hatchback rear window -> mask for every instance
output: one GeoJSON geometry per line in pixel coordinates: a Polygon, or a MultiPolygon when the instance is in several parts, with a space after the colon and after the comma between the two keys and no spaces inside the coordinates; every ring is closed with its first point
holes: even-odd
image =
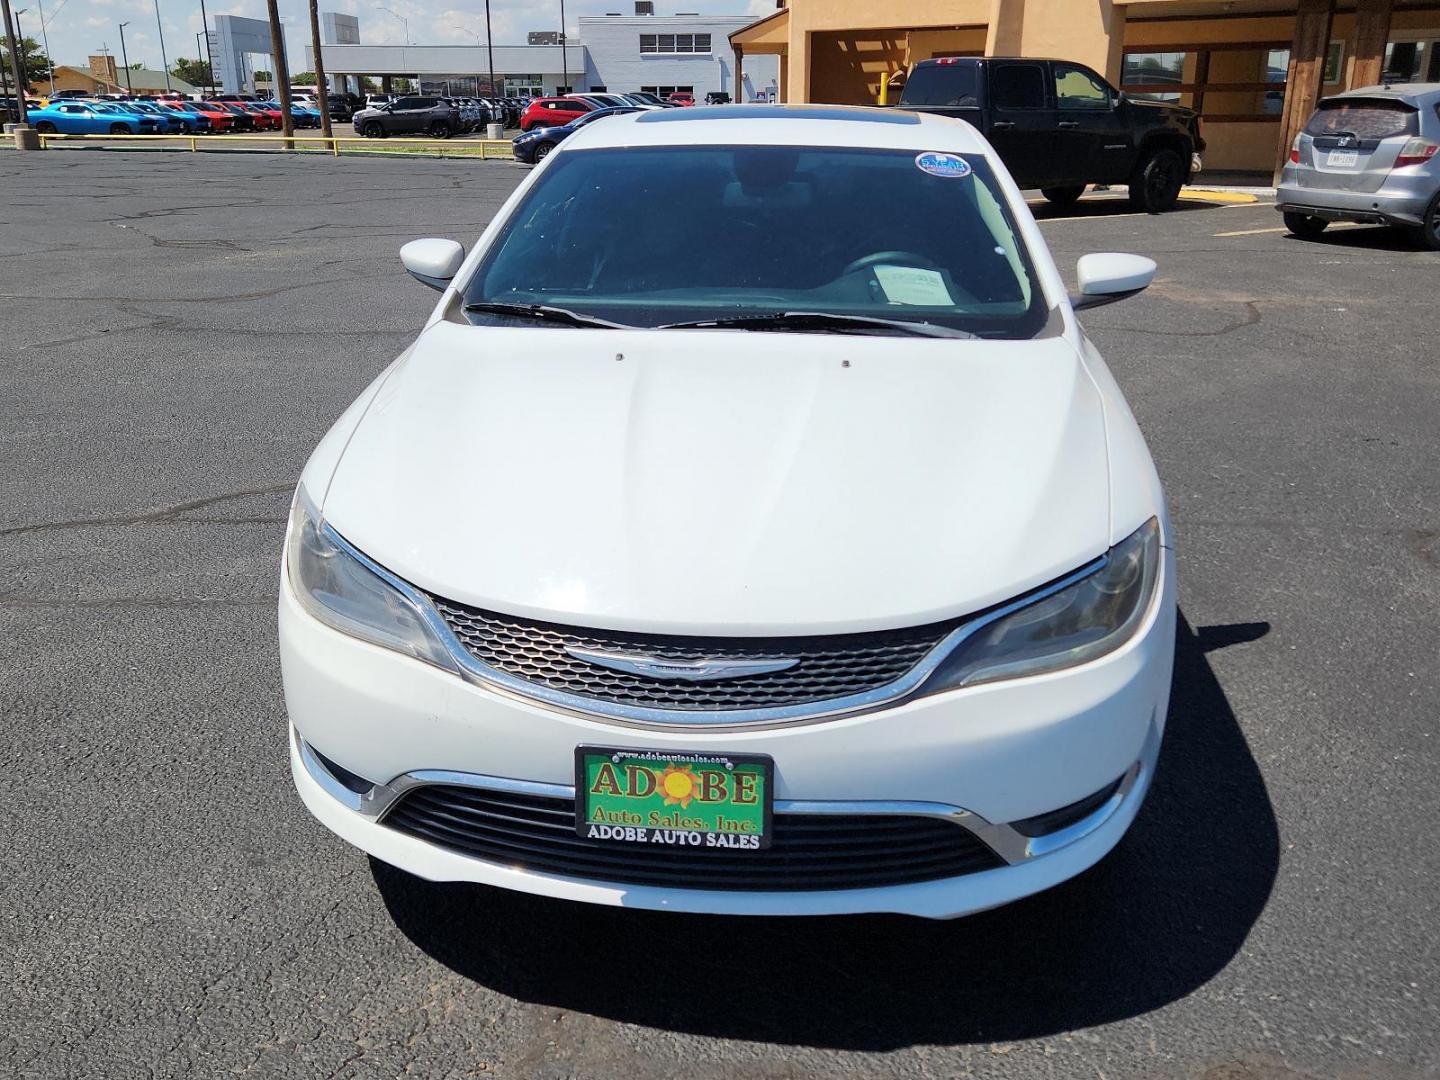
{"type": "Polygon", "coordinates": [[[1322,103],[1305,127],[1306,133],[1315,136],[1350,134],[1359,139],[1381,139],[1403,135],[1415,135],[1418,130],[1418,110],[1402,102],[1386,100],[1362,100],[1348,99],[1322,103]]]}

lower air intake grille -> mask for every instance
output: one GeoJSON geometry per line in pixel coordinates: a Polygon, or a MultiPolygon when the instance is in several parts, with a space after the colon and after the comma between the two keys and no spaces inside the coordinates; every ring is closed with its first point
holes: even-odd
{"type": "Polygon", "coordinates": [[[496,864],[550,874],[619,883],[715,890],[779,891],[834,890],[900,885],[969,874],[1005,865],[984,843],[963,827],[941,819],[913,816],[774,814],[772,847],[764,850],[735,853],[719,849],[660,847],[586,840],[575,833],[573,799],[434,784],[412,790],[383,818],[384,825],[464,855],[496,864]]]}
{"type": "Polygon", "coordinates": [[[630,706],[668,710],[714,711],[763,709],[819,702],[867,692],[900,679],[960,623],[960,619],[918,627],[844,635],[764,638],[709,638],[654,635],[601,631],[521,619],[430,597],[451,630],[473,658],[498,671],[555,691],[630,706]],[[672,661],[707,659],[755,660],[793,658],[799,663],[785,671],[704,681],[655,678],[608,669],[571,656],[566,647],[634,654],[672,661]]]}

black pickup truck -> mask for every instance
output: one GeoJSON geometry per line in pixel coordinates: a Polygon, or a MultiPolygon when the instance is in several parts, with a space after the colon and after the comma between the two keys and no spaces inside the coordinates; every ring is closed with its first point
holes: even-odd
{"type": "Polygon", "coordinates": [[[956,117],[971,123],[989,140],[1021,188],[1039,188],[1048,200],[1061,205],[1075,202],[1090,183],[1129,185],[1131,203],[1140,210],[1159,212],[1173,208],[1204,146],[1196,113],[1175,105],[1132,99],[1085,65],[1056,59],[948,57],[920,61],[907,73],[898,108],[956,117]]]}

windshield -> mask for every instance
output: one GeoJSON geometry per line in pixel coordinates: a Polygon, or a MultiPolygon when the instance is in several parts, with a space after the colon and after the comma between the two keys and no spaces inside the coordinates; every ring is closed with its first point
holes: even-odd
{"type": "MultiPolygon", "coordinates": [[[[1031,337],[1046,323],[1045,303],[1027,252],[985,158],[909,151],[777,146],[683,146],[569,151],[555,155],[509,220],[466,287],[467,304],[545,305],[616,323],[645,327],[695,321],[804,312],[927,323],[992,337],[1031,337]]],[[[504,314],[476,312],[474,322],[506,321],[504,314]]]]}

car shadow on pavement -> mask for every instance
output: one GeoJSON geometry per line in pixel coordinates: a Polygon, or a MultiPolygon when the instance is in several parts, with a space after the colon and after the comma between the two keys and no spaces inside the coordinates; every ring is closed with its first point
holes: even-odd
{"type": "Polygon", "coordinates": [[[1375,225],[1358,225],[1337,228],[1333,226],[1316,237],[1304,238],[1288,235],[1283,238],[1287,241],[1300,244],[1417,254],[1429,252],[1426,248],[1416,240],[1411,230],[1397,226],[1375,225]]]}
{"type": "Polygon", "coordinates": [[[1060,887],[1001,909],[946,923],[887,916],[808,919],[721,918],[590,906],[469,885],[427,883],[372,859],[374,880],[398,928],[426,954],[472,981],[517,999],[653,1028],[782,1044],[879,1051],[919,1044],[997,1042],[1050,1035],[1144,1014],[1183,997],[1215,977],[1238,951],[1265,906],[1278,869],[1278,830],[1263,778],[1205,653],[1264,636],[1267,622],[1192,629],[1181,616],[1166,739],[1151,794],[1128,836],[1102,863],[1060,887]]]}
{"type": "MultiPolygon", "coordinates": [[[[1098,197],[1082,198],[1079,202],[1066,206],[1050,204],[1042,198],[1027,200],[1033,216],[1039,221],[1070,218],[1103,217],[1139,213],[1123,195],[1105,195],[1098,197]]],[[[1182,197],[1173,208],[1165,213],[1170,214],[1181,212],[1216,209],[1218,204],[1200,199],[1182,197]]]]}

